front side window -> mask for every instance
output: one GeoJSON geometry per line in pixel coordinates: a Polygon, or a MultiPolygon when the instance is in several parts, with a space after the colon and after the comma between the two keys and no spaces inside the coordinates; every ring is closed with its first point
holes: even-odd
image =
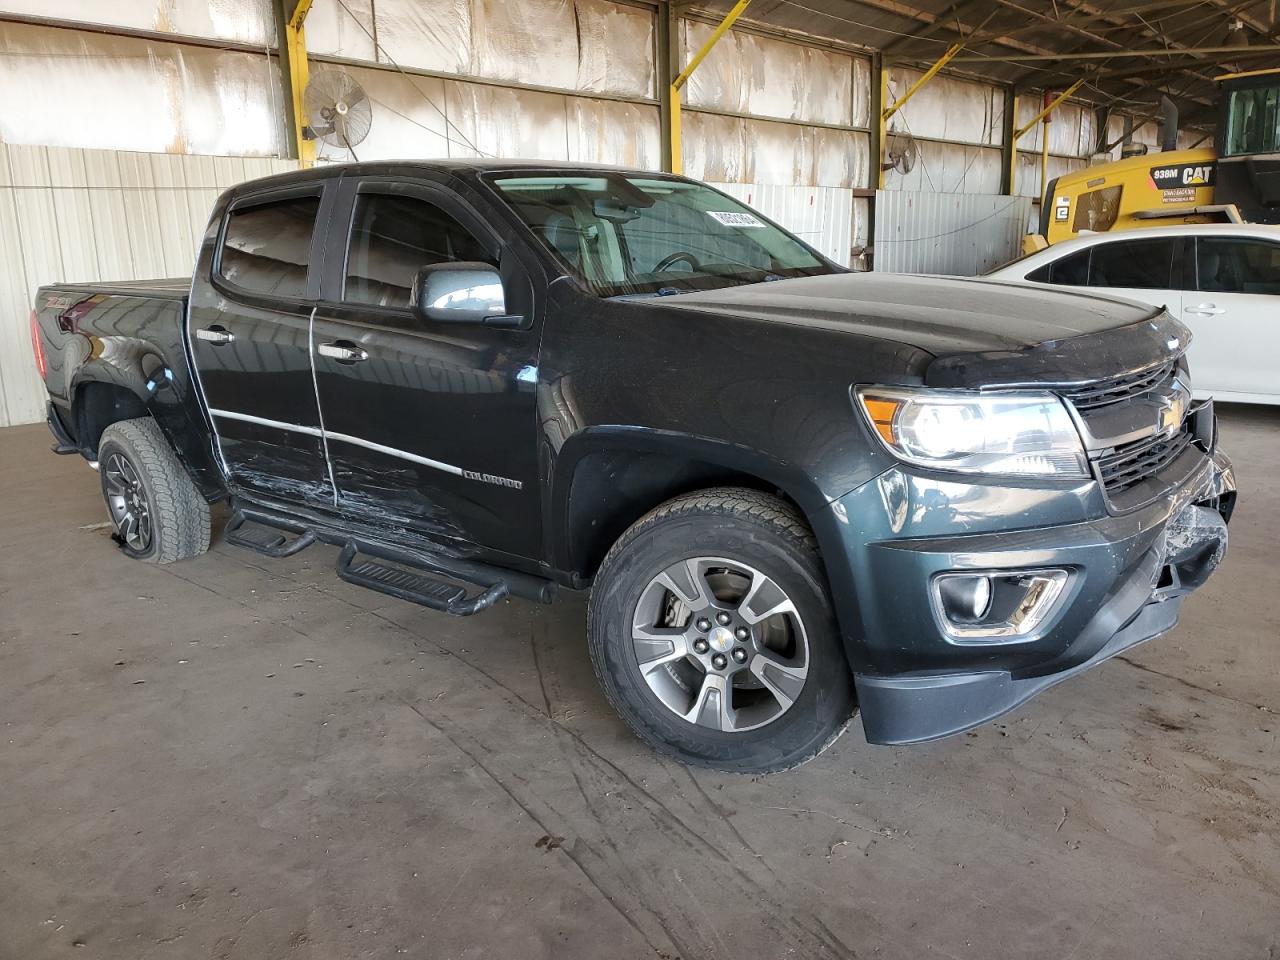
{"type": "Polygon", "coordinates": [[[1109,242],[1092,247],[1088,286],[1145,289],[1171,289],[1178,285],[1172,282],[1174,260],[1178,239],[1168,238],[1109,242]]]}
{"type": "Polygon", "coordinates": [[[306,296],[313,233],[320,202],[319,196],[305,196],[234,208],[229,215],[219,259],[219,272],[224,279],[247,292],[278,297],[301,298],[306,296]]]}
{"type": "Polygon", "coordinates": [[[1200,238],[1197,242],[1197,269],[1198,287],[1199,291],[1272,295],[1280,295],[1280,244],[1233,238],[1200,238]]]}
{"type": "Polygon", "coordinates": [[[1276,84],[1235,90],[1230,94],[1224,155],[1229,157],[1252,154],[1280,152],[1280,83],[1276,84]]]}
{"type": "Polygon", "coordinates": [[[408,309],[416,272],[423,266],[447,262],[464,261],[492,262],[492,256],[476,238],[454,218],[436,205],[418,197],[404,194],[367,192],[357,196],[347,255],[343,298],[345,302],[408,309]]]}
{"type": "Polygon", "coordinates": [[[599,296],[672,293],[834,272],[833,268],[787,232],[764,221],[749,208],[701,184],[672,179],[605,173],[600,174],[501,176],[492,181],[501,196],[553,254],[599,296]]]}

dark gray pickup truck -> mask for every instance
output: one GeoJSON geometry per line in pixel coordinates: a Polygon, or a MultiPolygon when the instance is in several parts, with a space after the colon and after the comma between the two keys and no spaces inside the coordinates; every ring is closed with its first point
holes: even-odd
{"type": "Polygon", "coordinates": [[[1217,441],[1212,403],[1192,403],[1186,329],[1165,312],[1127,302],[978,281],[851,274],[733,199],[685,178],[607,168],[471,162],[402,162],[335,166],[243,184],[219,199],[189,281],[42,288],[31,321],[57,449],[94,462],[121,549],[142,560],[166,562],[197,556],[210,543],[210,502],[230,500],[226,540],[277,557],[323,542],[338,546],[337,573],[349,581],[451,614],[475,614],[509,594],[545,603],[560,589],[590,589],[589,649],[606,696],[643,741],[684,761],[736,771],[781,770],[818,754],[859,709],[869,741],[900,744],[947,736],[993,719],[1049,686],[1173,627],[1183,598],[1206,580],[1223,555],[1236,485],[1217,441]]]}

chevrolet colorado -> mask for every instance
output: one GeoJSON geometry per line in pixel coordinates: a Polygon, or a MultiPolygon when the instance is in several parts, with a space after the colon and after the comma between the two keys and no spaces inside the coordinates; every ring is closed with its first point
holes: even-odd
{"type": "Polygon", "coordinates": [[[508,594],[548,603],[559,588],[589,589],[589,651],[605,695],[641,740],[686,762],[735,771],[778,771],[816,756],[859,712],[871,743],[918,743],[989,722],[1045,688],[1173,627],[1182,601],[1220,562],[1236,491],[1231,466],[1217,444],[1212,402],[1193,403],[1185,355],[1189,332],[1165,311],[1118,300],[980,281],[848,273],[775,224],[714,189],[681,177],[600,167],[465,161],[370,163],[326,167],[242,184],[219,198],[189,280],[42,287],[31,319],[36,359],[49,393],[48,419],[59,453],[77,453],[95,465],[121,550],[158,564],[197,556],[210,544],[210,503],[230,500],[226,540],[277,557],[322,541],[340,547],[336,570],[343,579],[451,614],[475,614],[508,594]]]}

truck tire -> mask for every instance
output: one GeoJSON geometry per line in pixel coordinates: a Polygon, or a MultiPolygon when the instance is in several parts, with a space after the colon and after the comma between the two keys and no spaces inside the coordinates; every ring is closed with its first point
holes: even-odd
{"type": "Polygon", "coordinates": [[[211,526],[209,505],[199,493],[154,420],[146,417],[113,423],[103,433],[99,444],[98,461],[103,494],[119,546],[130,557],[160,565],[194,557],[208,550],[211,526]]]}
{"type": "Polygon", "coordinates": [[[668,501],[637,521],[615,543],[600,566],[591,593],[588,615],[589,652],[606,697],[640,739],[659,752],[690,764],[741,773],[769,773],[794,767],[818,755],[844,732],[856,709],[852,676],[843,651],[814,534],[799,513],[785,501],[754,489],[725,487],[700,491],[668,501]]]}

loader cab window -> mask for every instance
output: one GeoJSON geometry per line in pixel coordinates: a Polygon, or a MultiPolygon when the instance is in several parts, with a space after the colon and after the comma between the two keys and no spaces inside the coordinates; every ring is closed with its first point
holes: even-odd
{"type": "Polygon", "coordinates": [[[1227,111],[1227,128],[1223,155],[1229,157],[1253,154],[1280,152],[1280,80],[1268,85],[1236,89],[1230,93],[1227,111]]]}
{"type": "Polygon", "coordinates": [[[494,258],[475,236],[444,210],[420,197],[397,193],[364,192],[357,196],[346,262],[343,301],[352,303],[408,309],[415,275],[421,267],[445,262],[470,261],[493,262],[494,258]]]}
{"type": "Polygon", "coordinates": [[[248,293],[287,298],[302,298],[306,296],[313,235],[320,202],[319,194],[234,207],[229,215],[224,231],[218,266],[220,276],[229,283],[248,293]]]}

